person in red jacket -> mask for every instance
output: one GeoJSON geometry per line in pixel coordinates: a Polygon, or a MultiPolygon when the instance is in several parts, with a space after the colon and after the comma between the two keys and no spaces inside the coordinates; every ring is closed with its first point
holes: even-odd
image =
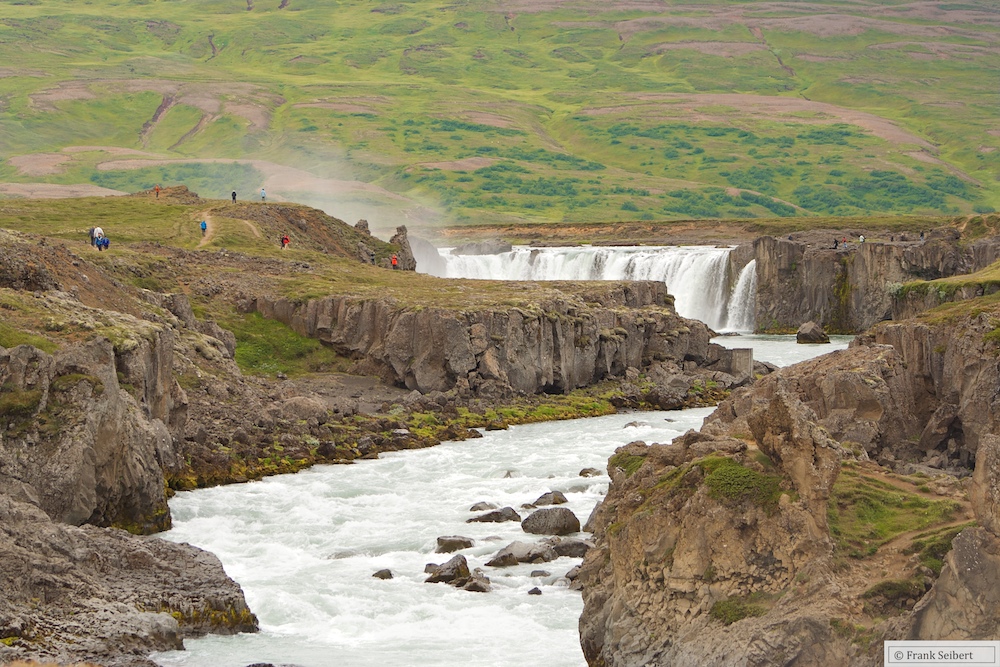
{"type": "Polygon", "coordinates": [[[392,267],[394,270],[398,268],[398,258],[396,254],[393,254],[391,258],[391,263],[392,267]]]}
{"type": "Polygon", "coordinates": [[[281,245],[282,249],[285,249],[288,245],[290,243],[290,239],[288,235],[286,233],[281,239],[281,245]]]}

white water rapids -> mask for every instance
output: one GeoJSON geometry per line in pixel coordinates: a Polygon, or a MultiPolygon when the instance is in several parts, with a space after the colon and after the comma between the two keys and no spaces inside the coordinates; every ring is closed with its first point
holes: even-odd
{"type": "MultiPolygon", "coordinates": [[[[496,551],[514,540],[536,541],[515,523],[466,524],[471,504],[484,500],[518,509],[549,490],[563,490],[582,524],[607,490],[606,463],[615,448],[635,440],[664,443],[692,428],[698,428],[711,408],[680,411],[640,413],[521,426],[483,434],[484,438],[443,444],[430,449],[383,454],[380,459],[348,465],[329,465],[251,483],[180,493],[170,501],[175,528],[161,536],[213,551],[242,588],[261,625],[261,633],[186,640],[186,651],[156,654],[153,658],[163,666],[242,667],[258,662],[307,667],[520,667],[543,664],[547,667],[584,667],[576,625],[583,605],[579,594],[568,589],[563,575],[579,561],[565,557],[549,563],[502,568],[485,568],[495,588],[491,593],[473,593],[424,582],[424,564],[445,562],[452,554],[434,554],[438,535],[473,536],[477,545],[464,551],[472,567],[483,567],[496,551]],[[385,582],[370,576],[381,568],[390,568],[396,577],[385,582]],[[586,466],[601,470],[601,476],[586,478],[577,475],[586,466]],[[526,595],[536,585],[544,592],[540,597],[526,595]],[[532,576],[536,569],[550,574],[532,576]]],[[[832,345],[795,345],[793,337],[736,336],[715,339],[728,346],[755,348],[755,357],[784,365],[847,346],[850,337],[837,337],[832,345]]]]}
{"type": "Polygon", "coordinates": [[[442,250],[440,260],[427,265],[436,267],[434,273],[442,277],[504,280],[654,280],[664,282],[673,296],[678,314],[701,321],[717,331],[751,331],[754,327],[756,283],[755,261],[751,261],[737,276],[729,276],[729,255],[733,249],[710,246],[549,247],[543,248],[516,246],[509,252],[492,255],[451,255],[448,250],[442,250]]]}

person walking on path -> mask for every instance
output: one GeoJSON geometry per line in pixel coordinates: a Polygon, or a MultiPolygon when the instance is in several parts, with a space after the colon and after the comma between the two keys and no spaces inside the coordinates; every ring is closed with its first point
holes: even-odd
{"type": "Polygon", "coordinates": [[[290,238],[286,233],[281,239],[281,246],[283,250],[288,246],[290,242],[290,238]]]}
{"type": "Polygon", "coordinates": [[[89,244],[93,247],[95,244],[95,228],[91,227],[88,231],[89,244]]]}
{"type": "Polygon", "coordinates": [[[237,195],[236,191],[232,191],[231,195],[232,199],[232,202],[235,203],[236,201],[237,195]]]}
{"type": "Polygon", "coordinates": [[[200,227],[203,238],[204,237],[206,236],[207,228],[207,222],[208,221],[204,220],[200,222],[200,227]]]}
{"type": "Polygon", "coordinates": [[[398,258],[396,254],[393,254],[391,258],[391,262],[392,268],[394,270],[398,268],[398,258]]]}
{"type": "Polygon", "coordinates": [[[264,188],[262,188],[261,191],[261,201],[264,202],[266,201],[266,194],[264,188]]]}
{"type": "Polygon", "coordinates": [[[154,186],[155,197],[158,199],[161,187],[158,184],[154,186]]]}

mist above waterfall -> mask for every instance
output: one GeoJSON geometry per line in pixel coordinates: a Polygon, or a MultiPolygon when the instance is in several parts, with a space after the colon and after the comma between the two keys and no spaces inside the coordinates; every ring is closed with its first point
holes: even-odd
{"type": "Polygon", "coordinates": [[[509,252],[492,255],[458,256],[442,251],[439,261],[429,262],[418,257],[417,270],[441,277],[504,280],[658,280],[666,283],[668,290],[675,298],[676,311],[682,316],[702,321],[715,330],[752,330],[754,325],[755,277],[753,261],[736,276],[730,276],[729,255],[733,249],[712,246],[654,247],[649,246],[611,247],[563,247],[541,248],[520,246],[509,252]]]}

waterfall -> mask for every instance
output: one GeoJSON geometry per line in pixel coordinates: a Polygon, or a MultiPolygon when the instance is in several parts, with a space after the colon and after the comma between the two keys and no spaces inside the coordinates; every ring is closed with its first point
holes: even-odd
{"type": "Polygon", "coordinates": [[[753,331],[755,327],[756,297],[756,260],[751,260],[741,271],[735,286],[732,291],[727,310],[727,326],[733,330],[744,331],[753,331]]]}
{"type": "Polygon", "coordinates": [[[753,330],[755,279],[752,262],[741,273],[735,290],[730,290],[732,283],[728,278],[730,249],[711,246],[657,247],[559,247],[545,248],[518,246],[510,252],[492,255],[471,255],[455,256],[443,250],[444,270],[434,269],[426,271],[440,277],[506,280],[658,280],[666,283],[668,290],[675,298],[676,311],[682,316],[702,321],[715,330],[753,330]]]}

